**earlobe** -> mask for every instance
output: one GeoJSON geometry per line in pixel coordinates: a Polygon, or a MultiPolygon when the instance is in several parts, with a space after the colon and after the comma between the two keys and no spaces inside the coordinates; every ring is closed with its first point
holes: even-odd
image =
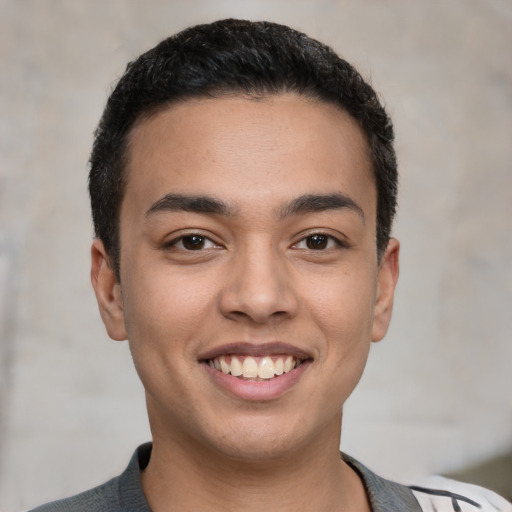
{"type": "Polygon", "coordinates": [[[91,281],[96,297],[101,317],[106,328],[108,335],[113,339],[117,341],[125,340],[127,336],[124,320],[124,313],[120,285],[117,280],[110,264],[108,255],[101,240],[95,239],[91,248],[91,281]]]}
{"type": "Polygon", "coordinates": [[[377,281],[377,291],[374,312],[372,335],[372,341],[376,342],[381,340],[385,335],[388,329],[392,313],[394,294],[399,273],[399,251],[400,245],[397,239],[391,238],[388,243],[388,245],[379,265],[377,281]]]}

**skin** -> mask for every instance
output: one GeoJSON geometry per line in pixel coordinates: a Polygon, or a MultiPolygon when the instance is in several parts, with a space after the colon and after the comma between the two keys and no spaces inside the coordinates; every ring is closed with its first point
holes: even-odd
{"type": "Polygon", "coordinates": [[[398,272],[398,242],[392,238],[381,261],[376,260],[376,194],[365,140],[355,120],[334,106],[288,93],[256,100],[240,97],[186,100],[138,123],[132,132],[125,195],[120,213],[121,277],[117,283],[101,240],[93,242],[91,276],[103,320],[110,336],[116,340],[128,339],[136,368],[146,390],[147,405],[154,446],[151,460],[142,477],[144,492],[154,512],[178,510],[223,510],[267,510],[279,503],[279,510],[371,510],[359,477],[338,456],[343,404],[361,377],[371,343],[382,339],[388,327],[398,272]],[[295,382],[272,398],[250,401],[224,389],[206,368],[200,356],[227,344],[244,342],[256,347],[276,341],[292,345],[310,357],[295,382]],[[224,202],[230,215],[155,208],[166,194],[204,196],[224,202]],[[325,195],[344,194],[355,206],[289,213],[295,198],[310,194],[325,195]],[[199,248],[190,250],[192,241],[199,241],[199,248]]]}

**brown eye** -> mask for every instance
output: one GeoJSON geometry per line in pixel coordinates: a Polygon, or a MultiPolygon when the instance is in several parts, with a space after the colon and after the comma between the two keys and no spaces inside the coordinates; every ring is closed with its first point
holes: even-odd
{"type": "Polygon", "coordinates": [[[328,244],[329,240],[328,236],[320,234],[317,234],[306,237],[306,245],[308,249],[315,250],[322,250],[326,248],[328,244]]]}
{"type": "Polygon", "coordinates": [[[331,235],[320,232],[316,232],[304,237],[296,244],[292,247],[295,249],[320,252],[321,251],[327,251],[335,249],[347,248],[347,245],[338,239],[331,235]]]}
{"type": "Polygon", "coordinates": [[[222,245],[217,244],[210,238],[198,233],[192,233],[180,236],[164,244],[163,249],[174,254],[188,255],[192,257],[191,253],[195,251],[198,255],[203,253],[210,254],[212,250],[218,250],[222,249],[222,245]]]}
{"type": "Polygon", "coordinates": [[[200,250],[204,248],[207,239],[205,237],[197,235],[190,235],[182,237],[181,242],[183,246],[186,250],[190,250],[192,251],[196,250],[200,250]]]}

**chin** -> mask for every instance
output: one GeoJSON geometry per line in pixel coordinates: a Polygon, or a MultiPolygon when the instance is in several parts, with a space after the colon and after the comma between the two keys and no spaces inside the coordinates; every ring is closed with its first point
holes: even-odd
{"type": "Polygon", "coordinates": [[[289,456],[296,452],[301,452],[303,448],[309,441],[309,437],[304,429],[304,421],[300,426],[291,424],[284,425],[275,418],[268,418],[264,420],[260,418],[259,420],[252,419],[245,422],[230,423],[230,428],[221,435],[217,435],[214,440],[210,435],[210,443],[214,446],[216,451],[225,457],[231,459],[256,463],[274,460],[289,456]]]}
{"type": "Polygon", "coordinates": [[[266,462],[279,459],[290,455],[293,451],[298,449],[295,444],[288,441],[277,436],[273,437],[265,437],[254,435],[247,441],[240,439],[235,442],[218,446],[218,450],[225,458],[250,463],[266,462]]]}

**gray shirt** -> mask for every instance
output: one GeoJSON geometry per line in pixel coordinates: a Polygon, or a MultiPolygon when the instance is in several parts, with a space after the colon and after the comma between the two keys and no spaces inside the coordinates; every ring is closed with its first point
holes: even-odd
{"type": "MultiPolygon", "coordinates": [[[[450,511],[458,512],[462,510],[481,511],[508,511],[508,508],[488,508],[487,503],[479,502],[462,495],[443,490],[438,490],[412,486],[408,487],[379,477],[359,462],[347,455],[342,453],[342,459],[357,472],[363,483],[370,501],[373,512],[420,512],[429,510],[450,511]],[[418,500],[431,505],[420,505],[418,500]]],[[[99,486],[75,496],[37,507],[31,512],[151,512],[142,490],[140,475],[149,462],[152,446],[151,442],[140,446],[133,455],[125,471],[120,475],[99,486]]]]}

